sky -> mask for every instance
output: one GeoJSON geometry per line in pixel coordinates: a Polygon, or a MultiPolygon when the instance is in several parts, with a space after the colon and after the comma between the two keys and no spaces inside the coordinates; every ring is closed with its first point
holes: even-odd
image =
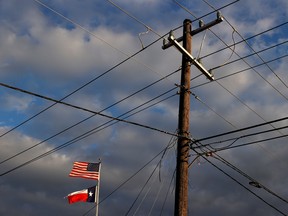
{"type": "Polygon", "coordinates": [[[199,28],[198,17],[207,23],[216,20],[216,10],[220,8],[224,21],[192,37],[192,56],[201,60],[201,64],[214,75],[216,81],[209,81],[195,66],[191,66],[191,80],[190,131],[191,140],[201,140],[191,144],[189,163],[189,215],[214,216],[242,215],[269,216],[288,215],[287,134],[286,121],[288,106],[287,48],[288,34],[288,2],[284,0],[241,0],[237,1],[227,0],[177,0],[162,1],[156,0],[71,1],[65,0],[0,0],[0,114],[0,190],[1,196],[0,215],[44,216],[53,215],[95,215],[95,204],[81,202],[69,205],[66,196],[70,193],[96,185],[94,180],[68,177],[74,161],[101,162],[99,215],[173,215],[174,207],[176,152],[179,96],[177,92],[181,76],[181,53],[173,47],[163,50],[163,39],[167,39],[171,29],[176,38],[182,36],[182,24],[185,19],[192,20],[192,29],[199,28]],[[251,180],[261,184],[261,189],[250,185],[251,180]],[[116,121],[110,118],[120,118],[128,121],[116,121]]]}

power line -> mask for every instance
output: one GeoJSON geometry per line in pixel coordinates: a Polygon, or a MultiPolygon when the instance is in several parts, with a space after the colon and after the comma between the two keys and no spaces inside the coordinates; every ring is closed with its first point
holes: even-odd
{"type": "MultiPolygon", "coordinates": [[[[67,98],[74,94],[98,79],[111,71],[127,61],[131,59],[136,60],[132,58],[140,53],[160,40],[161,39],[156,40],[140,50],[130,56],[120,50],[119,50],[101,38],[96,35],[92,32],[83,27],[79,24],[63,15],[40,1],[36,0],[32,0],[34,1],[41,5],[50,10],[56,14],[80,28],[98,39],[113,48],[117,50],[128,57],[121,62],[117,64],[113,67],[88,82],[80,87],[73,91],[69,94],[59,100],[60,101],[62,101],[67,98]]],[[[26,123],[30,121],[49,109],[56,105],[58,103],[54,103],[36,114],[25,120],[19,124],[0,135],[0,138],[13,131],[26,123]]],[[[147,68],[150,70],[156,72],[146,65],[142,63],[147,68]]]]}
{"type": "MultiPolygon", "coordinates": [[[[288,137],[288,134],[283,134],[285,135],[281,135],[268,138],[254,141],[249,142],[241,144],[230,146],[230,145],[226,147],[224,147],[211,151],[211,153],[216,152],[227,150],[228,150],[232,149],[246,146],[256,144],[265,142],[274,140],[288,137]]],[[[192,149],[194,148],[193,146],[192,149]]]]}
{"type": "MultiPolygon", "coordinates": [[[[258,54],[266,51],[277,47],[285,44],[288,42],[288,40],[282,42],[271,46],[263,49],[254,53],[247,55],[241,58],[248,58],[254,55],[256,55],[257,52],[258,54]]],[[[239,61],[243,59],[239,58],[234,60],[233,60],[229,62],[227,62],[224,64],[211,68],[210,70],[215,71],[213,70],[218,69],[228,65],[239,61]]],[[[266,60],[266,64],[269,63],[269,61],[267,61],[266,60]]],[[[263,64],[260,65],[262,65],[265,64],[263,61],[263,64]]]]}
{"type": "MultiPolygon", "coordinates": [[[[249,70],[251,69],[255,69],[256,68],[264,65],[264,63],[259,63],[259,64],[243,69],[240,70],[232,73],[215,79],[214,81],[218,81],[232,76],[249,70]]],[[[272,59],[268,61],[265,62],[267,63],[271,63],[275,61],[280,60],[280,59],[288,57],[288,54],[284,54],[286,55],[283,55],[274,59],[272,59]]],[[[204,83],[196,85],[190,88],[191,90],[197,88],[201,86],[207,85],[208,84],[212,82],[204,82],[204,83]]]]}
{"type": "MultiPolygon", "coordinates": [[[[116,49],[115,47],[111,46],[111,44],[110,44],[99,37],[92,32],[86,29],[79,24],[63,15],[40,1],[34,0],[36,2],[41,5],[50,10],[64,19],[68,21],[77,26],[83,30],[87,32],[103,42],[107,44],[113,48],[116,49]]],[[[39,115],[49,109],[55,105],[57,104],[55,103],[53,104],[41,111],[24,121],[16,126],[12,128],[0,136],[1,137],[9,133],[26,123],[39,115]]],[[[98,79],[105,74],[109,72],[120,65],[120,64],[119,64],[107,71],[102,74],[84,85],[74,91],[60,100],[61,101],[65,99],[78,91],[91,83],[98,79]]],[[[130,58],[135,55],[133,55],[128,58],[129,60],[130,58]]],[[[139,52],[143,51],[143,49],[139,51],[139,52]]],[[[150,45],[146,47],[146,48],[150,46],[151,44],[150,45]]],[[[123,62],[120,63],[122,64],[123,62]]]]}
{"type": "Polygon", "coordinates": [[[162,36],[150,27],[143,22],[141,21],[133,15],[127,11],[122,8],[118,5],[112,1],[110,0],[105,0],[114,6],[118,9],[120,10],[128,16],[136,21],[145,27],[148,31],[152,31],[155,34],[161,38],[162,38],[162,36]]]}
{"type": "MultiPolygon", "coordinates": [[[[121,50],[117,48],[108,42],[91,31],[84,27],[80,24],[73,20],[67,17],[61,13],[50,7],[44,3],[38,0],[32,0],[44,7],[62,18],[67,21],[78,27],[92,36],[96,38],[110,47],[127,57],[131,57],[131,55],[128,54],[121,50]]],[[[163,75],[161,74],[160,74],[156,71],[146,64],[134,58],[134,55],[132,55],[133,56],[132,59],[136,62],[142,65],[147,68],[151,71],[161,76],[163,75]]],[[[145,49],[147,48],[161,39],[166,35],[162,36],[158,34],[157,34],[159,37],[159,39],[151,43],[147,46],[146,47],[142,46],[142,48],[140,51],[142,52],[145,47],[145,49]]],[[[146,26],[144,23],[140,23],[142,24],[146,26]]],[[[148,28],[151,30],[152,30],[150,27],[148,28]]],[[[136,16],[135,19],[137,19],[136,16]]]]}
{"type": "MultiPolygon", "coordinates": [[[[1,176],[3,176],[9,173],[18,169],[34,162],[56,152],[57,151],[66,147],[87,137],[104,129],[120,121],[116,120],[117,121],[113,123],[113,122],[115,119],[111,119],[111,120],[84,133],[68,141],[63,144],[48,151],[21,164],[1,174],[0,175],[1,176]]],[[[130,115],[125,117],[123,120],[137,113],[142,111],[147,108],[151,107],[152,105],[149,106],[141,110],[130,115]]],[[[125,115],[125,114],[129,113],[129,111],[117,117],[116,119],[119,119],[120,117],[125,115]]],[[[168,99],[172,97],[170,96],[166,98],[161,101],[168,99]]],[[[41,143],[35,144],[38,145],[44,142],[39,142],[41,143]]],[[[167,92],[163,94],[163,95],[167,93],[167,92]]],[[[138,108],[137,106],[135,109],[138,108]]],[[[153,104],[154,105],[158,103],[153,104]]]]}
{"type": "Polygon", "coordinates": [[[275,210],[279,213],[285,216],[288,216],[285,213],[280,210],[270,203],[265,200],[261,197],[251,190],[246,186],[235,178],[226,172],[222,169],[217,166],[205,157],[200,153],[194,150],[193,150],[195,153],[199,155],[199,153],[204,160],[205,160],[211,165],[218,170],[231,179],[239,185],[241,186],[256,197],[275,210]]]}
{"type": "MultiPolygon", "coordinates": [[[[216,144],[222,143],[230,141],[235,140],[233,143],[238,140],[241,139],[248,137],[254,136],[266,133],[268,133],[272,132],[277,131],[288,128],[288,126],[282,126],[284,127],[279,127],[268,130],[265,130],[258,132],[253,133],[240,136],[236,138],[230,138],[225,140],[217,141],[211,143],[207,143],[203,146],[210,146],[211,148],[211,145],[216,144]]],[[[220,149],[222,148],[217,148],[220,149]]],[[[213,149],[215,149],[214,147],[213,149]]]]}
{"type": "MultiPolygon", "coordinates": [[[[229,22],[227,18],[224,17],[224,19],[233,30],[233,31],[237,32],[237,33],[241,38],[248,46],[257,56],[266,66],[277,78],[287,89],[288,87],[288,86],[275,72],[267,63],[265,63],[264,59],[260,56],[248,42],[248,41],[244,39],[244,38],[234,26],[229,22]]],[[[201,1],[203,1],[213,9],[215,10],[215,9],[208,1],[204,0],[201,1]]],[[[287,99],[288,101],[288,98],[287,99]]]]}
{"type": "Polygon", "coordinates": [[[287,22],[285,22],[273,27],[259,33],[253,35],[237,42],[232,44],[232,45],[225,46],[225,47],[218,50],[210,53],[204,56],[200,57],[200,59],[203,59],[215,54],[216,54],[222,51],[230,48],[234,46],[244,42],[252,39],[268,32],[274,30],[283,26],[287,24],[288,24],[288,20],[287,22]]]}
{"type": "MultiPolygon", "coordinates": [[[[287,100],[288,100],[288,98],[283,94],[274,86],[259,73],[259,72],[254,69],[252,69],[251,65],[243,58],[232,49],[231,48],[224,40],[217,35],[210,29],[209,29],[226,47],[230,49],[244,62],[255,72],[266,82],[276,91],[283,97],[287,100]]],[[[186,11],[191,14],[191,15],[195,17],[195,15],[187,9],[186,11]]],[[[242,38],[244,40],[242,41],[247,43],[247,39],[245,39],[240,35],[242,38]]],[[[236,29],[229,23],[234,32],[236,29]]],[[[252,111],[252,110],[247,104],[246,106],[252,111]]],[[[262,62],[266,65],[268,64],[264,61],[262,62]]],[[[212,6],[213,10],[215,10],[214,6],[213,8],[212,6]]],[[[239,35],[240,33],[236,31],[239,35]]],[[[260,118],[259,114],[255,113],[259,116],[260,118]]],[[[235,46],[235,43],[232,45],[235,46]]],[[[258,54],[255,55],[259,56],[258,54]]],[[[205,0],[202,1],[205,1],[207,3],[205,0]]],[[[272,70],[271,67],[270,69],[272,70]]],[[[262,116],[261,118],[263,119],[262,116]]],[[[226,20],[227,22],[227,19],[226,20]]]]}
{"type": "MultiPolygon", "coordinates": [[[[115,120],[111,120],[95,128],[65,143],[40,156],[41,156],[41,158],[53,153],[61,149],[81,140],[89,136],[102,130],[115,124],[120,121],[112,122],[115,120]]],[[[75,124],[48,138],[12,156],[0,162],[0,164],[1,164],[20,155],[25,152],[51,139],[64,132],[81,123],[95,116],[96,115],[93,115],[75,124]]],[[[167,91],[140,105],[134,108],[133,109],[122,114],[117,117],[118,118],[122,117],[131,112],[159,98],[176,89],[178,88],[176,87],[173,88],[167,91]]],[[[141,109],[129,115],[124,118],[125,119],[156,105],[175,96],[175,94],[173,94],[159,101],[141,109]]],[[[171,75],[179,70],[176,70],[176,71],[170,74],[171,75]]],[[[105,109],[111,108],[112,105],[105,109]]],[[[119,101],[118,102],[118,103],[123,100],[123,99],[119,101]]],[[[196,76],[194,79],[197,78],[196,76]]],[[[40,159],[39,157],[37,160],[40,159]]],[[[101,112],[104,110],[100,111],[101,112]]]]}
{"type": "Polygon", "coordinates": [[[266,122],[250,126],[235,130],[219,134],[203,138],[197,139],[194,141],[193,140],[193,144],[195,142],[200,142],[211,139],[224,136],[227,135],[233,134],[236,133],[243,131],[248,130],[255,128],[260,127],[267,125],[270,125],[274,123],[283,121],[288,120],[288,117],[285,117],[281,118],[266,122]]]}
{"type": "MultiPolygon", "coordinates": [[[[210,149],[209,149],[207,144],[204,145],[199,142],[197,143],[199,143],[198,147],[201,148],[207,148],[208,150],[208,152],[204,152],[205,155],[207,156],[211,156],[211,157],[216,159],[220,161],[234,170],[240,174],[245,177],[249,180],[257,185],[258,187],[263,189],[272,195],[276,197],[284,202],[288,203],[288,201],[268,188],[262,184],[258,181],[251,177],[247,174],[235,166],[231,163],[226,160],[215,152],[212,153],[210,149]],[[216,155],[217,157],[214,156],[216,155]]],[[[204,154],[198,154],[198,156],[202,156],[204,154]]],[[[209,147],[211,147],[210,144],[209,147]]]]}
{"type": "Polygon", "coordinates": [[[161,158],[153,170],[143,186],[142,187],[138,194],[134,200],[132,204],[129,208],[127,212],[126,211],[125,216],[127,216],[130,212],[138,199],[141,194],[148,183],[154,174],[156,170],[159,166],[161,161],[161,158]]]}
{"type": "Polygon", "coordinates": [[[49,10],[65,20],[69,22],[86,32],[96,38],[110,47],[114,49],[119,52],[128,57],[129,55],[112,45],[108,42],[91,31],[82,26],[82,25],[71,19],[66,16],[65,16],[61,13],[50,7],[46,4],[38,0],[32,0],[35,2],[49,10]]]}
{"type": "MultiPolygon", "coordinates": [[[[63,144],[48,151],[18,166],[3,173],[3,175],[5,175],[22,167],[23,167],[40,159],[56,152],[57,151],[62,149],[91,135],[101,131],[108,127],[109,127],[119,122],[120,121],[113,122],[114,120],[113,119],[109,121],[100,125],[95,128],[92,129],[85,133],[78,136],[73,139],[68,141],[63,144]]],[[[157,96],[141,105],[138,106],[129,111],[126,112],[122,114],[117,117],[118,118],[122,117],[131,112],[153,101],[154,100],[159,98],[176,89],[178,87],[175,87],[157,96]]],[[[173,94],[161,100],[139,110],[125,117],[124,119],[126,119],[155,105],[171,98],[175,96],[175,94],[173,94]]],[[[29,150],[45,142],[41,140],[41,142],[27,149],[1,162],[0,164],[5,162],[29,150]]],[[[95,116],[93,115],[89,117],[88,118],[95,116]]],[[[197,76],[193,79],[195,79],[199,76],[197,76]]],[[[80,122],[82,122],[86,120],[85,118],[84,120],[80,122]]],[[[49,138],[44,141],[46,142],[49,138]]]]}
{"type": "MultiPolygon", "coordinates": [[[[94,115],[88,117],[65,129],[59,132],[40,142],[16,154],[0,162],[0,166],[3,163],[8,161],[32,149],[49,140],[78,125],[86,121],[95,116],[95,114],[92,114],[94,115]]],[[[124,98],[100,111],[98,112],[102,112],[116,105],[133,96],[156,84],[167,77],[168,77],[179,71],[181,69],[179,69],[158,80],[146,86],[124,98]]],[[[117,117],[119,118],[138,108],[147,104],[154,100],[158,99],[159,97],[163,96],[168,93],[172,91],[177,88],[172,88],[172,89],[154,98],[135,108],[117,117]]],[[[156,104],[161,102],[170,98],[172,96],[169,96],[169,97],[162,100],[161,101],[154,104],[152,104],[152,106],[156,105],[156,104]]],[[[128,115],[131,116],[137,113],[132,113],[134,114],[128,115]]],[[[115,123],[108,125],[110,126],[114,124],[115,123]]],[[[107,123],[114,121],[112,120],[107,123]]],[[[87,137],[86,135],[84,138],[87,137]]],[[[147,109],[147,108],[148,107],[144,108],[147,109]]],[[[80,139],[76,140],[79,141],[79,140],[80,139]]]]}
{"type": "Polygon", "coordinates": [[[50,101],[60,104],[70,107],[87,112],[104,117],[114,120],[122,122],[136,126],[142,127],[148,129],[149,129],[163,133],[175,136],[179,136],[178,135],[159,129],[149,126],[134,122],[117,118],[114,117],[106,114],[100,113],[99,111],[95,111],[75,105],[58,100],[52,98],[47,96],[42,95],[35,93],[22,89],[6,84],[0,82],[0,86],[1,86],[12,89],[16,91],[17,91],[31,95],[50,101]]]}
{"type": "MultiPolygon", "coordinates": [[[[160,40],[161,39],[158,39],[151,43],[147,46],[138,51],[130,56],[119,63],[115,65],[98,76],[94,78],[80,87],[76,89],[64,97],[57,101],[61,102],[65,99],[69,97],[82,89],[100,78],[113,70],[140,53],[160,40]]],[[[39,115],[57,104],[58,103],[55,99],[55,103],[42,110],[36,114],[19,124],[6,132],[4,134],[0,135],[0,138],[9,133],[33,119],[39,115]]],[[[5,85],[6,84],[1,85],[5,87],[5,85]]],[[[7,88],[8,86],[8,85],[6,86],[7,88]]]]}
{"type": "MultiPolygon", "coordinates": [[[[99,201],[99,205],[106,200],[115,193],[127,183],[132,179],[138,174],[154,160],[159,156],[164,153],[167,149],[169,147],[170,143],[168,145],[157,154],[151,159],[146,163],[138,170],[132,175],[123,182],[110,193],[105,197],[99,201]]],[[[83,216],[85,216],[96,207],[94,205],[93,207],[83,214],[83,216]]]]}
{"type": "Polygon", "coordinates": [[[250,176],[235,166],[231,163],[229,162],[219,155],[215,153],[213,155],[212,153],[212,157],[220,161],[234,170],[240,174],[245,177],[252,182],[257,184],[257,186],[263,189],[272,195],[276,197],[286,203],[288,203],[288,201],[284,198],[282,197],[278,194],[274,192],[265,186],[261,183],[250,176]],[[215,154],[217,157],[214,156],[215,154]]]}
{"type": "MultiPolygon", "coordinates": [[[[233,92],[230,91],[222,85],[219,83],[217,84],[219,84],[231,94],[239,100],[241,102],[245,105],[245,103],[244,103],[239,99],[241,98],[236,97],[237,96],[231,93],[233,92]]],[[[255,114],[256,114],[260,117],[265,121],[258,113],[253,110],[251,110],[255,112],[255,114]]],[[[275,207],[271,205],[264,200],[263,201],[268,204],[272,207],[275,208],[275,207]]],[[[218,37],[226,46],[228,45],[222,40],[218,37]]],[[[279,211],[277,208],[275,209],[279,211]]],[[[213,34],[216,36],[218,35],[213,34]]],[[[234,50],[231,51],[234,52],[234,50]]],[[[279,92],[280,94],[282,93],[280,92],[279,92]]],[[[238,56],[240,57],[239,54],[238,56]]],[[[244,62],[246,63],[245,60],[244,62]]],[[[250,66],[249,63],[248,65],[250,66]]],[[[273,85],[272,87],[274,87],[273,85]]]]}
{"type": "MultiPolygon", "coordinates": [[[[234,53],[240,58],[241,58],[244,63],[249,66],[250,69],[252,70],[259,76],[268,84],[277,92],[285,99],[288,101],[288,98],[281,92],[270,82],[262,75],[252,66],[248,63],[245,59],[235,52],[234,53]]],[[[218,36],[212,31],[210,30],[213,34],[227,46],[229,45],[223,40],[223,39],[218,36]]],[[[267,64],[265,61],[263,64],[267,64]]],[[[247,103],[246,106],[248,107],[247,103]]],[[[252,110],[253,109],[249,108],[250,109],[252,110]]]]}
{"type": "MultiPolygon", "coordinates": [[[[287,100],[288,100],[288,98],[274,86],[267,80],[257,71],[248,63],[245,59],[235,52],[236,51],[230,48],[232,47],[228,47],[228,44],[221,38],[210,29],[209,29],[213,34],[215,36],[227,47],[239,57],[244,63],[248,65],[250,69],[251,69],[255,72],[266,82],[276,91],[283,97],[287,100]]],[[[219,85],[223,88],[230,94],[234,97],[242,104],[245,106],[251,111],[255,114],[265,122],[266,120],[259,114],[253,109],[248,105],[242,101],[239,97],[232,93],[230,90],[220,83],[219,82],[218,80],[215,80],[218,84],[219,85]]],[[[190,14],[195,17],[195,15],[189,11],[190,14]]],[[[265,65],[268,63],[264,62],[265,65]]],[[[234,32],[234,28],[232,26],[233,30],[234,32]]],[[[272,127],[274,126],[272,125],[271,125],[272,127]]]]}
{"type": "MultiPolygon", "coordinates": [[[[77,23],[76,23],[72,20],[71,20],[68,18],[64,16],[58,12],[54,10],[51,8],[50,8],[46,5],[39,1],[35,1],[38,3],[39,3],[50,10],[62,17],[68,21],[78,26],[84,30],[87,31],[87,30],[77,23]]],[[[16,126],[19,127],[21,125],[22,125],[21,123],[20,125],[16,126]]],[[[25,123],[28,121],[25,121],[26,122],[23,122],[23,124],[25,123]]],[[[32,119],[29,119],[27,120],[29,121],[30,120],[32,119]]],[[[39,114],[40,114],[39,112],[36,116],[39,114]]],[[[10,129],[9,133],[11,131],[10,129]]],[[[48,107],[47,109],[49,109],[48,107]]]]}
{"type": "Polygon", "coordinates": [[[195,19],[191,21],[193,22],[197,21],[216,12],[217,11],[219,11],[236,3],[241,0],[236,0],[225,5],[216,9],[215,10],[205,14],[206,15],[201,16],[197,18],[185,7],[177,1],[175,0],[173,0],[176,4],[187,12],[191,14],[193,16],[194,16],[195,19]]]}

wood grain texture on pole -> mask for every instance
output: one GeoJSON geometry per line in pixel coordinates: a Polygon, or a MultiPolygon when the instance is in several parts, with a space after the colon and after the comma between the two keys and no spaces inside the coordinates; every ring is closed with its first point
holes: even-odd
{"type": "MultiPolygon", "coordinates": [[[[182,55],[182,66],[180,91],[179,106],[178,134],[180,135],[177,145],[177,154],[176,177],[175,199],[174,216],[188,216],[188,177],[189,137],[190,106],[190,66],[191,64],[188,58],[184,55],[182,55]]],[[[192,49],[192,38],[190,33],[191,31],[191,20],[185,19],[183,25],[183,46],[190,54],[192,49]]]]}

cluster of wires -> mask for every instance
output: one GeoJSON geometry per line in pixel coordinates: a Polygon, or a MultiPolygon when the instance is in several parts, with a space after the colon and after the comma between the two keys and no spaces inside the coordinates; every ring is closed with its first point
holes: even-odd
{"type": "MultiPolygon", "coordinates": [[[[213,71],[220,70],[229,65],[240,62],[244,62],[247,67],[238,71],[232,71],[227,75],[216,78],[215,82],[247,108],[261,119],[264,123],[241,129],[236,129],[235,125],[214,110],[195,94],[191,94],[199,101],[232,126],[236,130],[225,133],[200,139],[192,139],[191,143],[191,148],[197,155],[202,157],[226,175],[234,180],[278,212],[285,215],[282,211],[266,201],[250,190],[237,180],[226,173],[205,157],[205,155],[209,155],[236,171],[258,185],[266,191],[287,203],[287,200],[283,198],[260,183],[217,154],[218,151],[222,151],[238,147],[246,146],[276,139],[284,138],[288,135],[280,131],[288,127],[285,126],[281,127],[274,127],[274,123],[287,120],[287,118],[276,119],[272,121],[268,121],[261,115],[230,90],[218,81],[251,70],[260,77],[274,90],[287,101],[288,99],[285,95],[260,73],[256,70],[259,66],[265,66],[282,84],[288,88],[286,84],[280,76],[273,71],[269,64],[287,57],[287,54],[265,61],[259,54],[286,45],[288,41],[283,41],[258,51],[255,51],[249,43],[250,40],[267,33],[272,30],[279,29],[288,24],[288,21],[247,38],[244,38],[229,21],[225,19],[226,23],[232,28],[232,37],[236,32],[241,39],[237,43],[233,38],[233,44],[228,44],[219,36],[210,29],[210,32],[223,43],[224,47],[208,54],[204,56],[200,56],[200,51],[198,56],[200,60],[216,55],[223,51],[228,50],[232,53],[226,62],[212,68],[213,71]],[[254,128],[258,128],[265,125],[269,125],[272,129],[263,130],[255,133],[243,134],[239,136],[202,144],[203,141],[217,138],[221,138],[226,135],[234,134],[254,128]],[[235,143],[244,138],[251,137],[262,134],[265,134],[277,131],[280,135],[267,138],[235,145],[235,143]],[[247,45],[252,53],[244,56],[237,53],[235,47],[243,43],[247,45]],[[247,59],[255,56],[262,61],[257,65],[252,65],[248,63],[247,59]],[[230,144],[220,148],[213,147],[214,144],[230,142],[230,144]],[[236,59],[230,60],[232,55],[237,55],[236,59]]],[[[0,83],[1,86],[7,88],[45,100],[51,101],[54,103],[0,135],[1,138],[36,118],[57,104],[74,108],[90,114],[90,116],[62,130],[32,146],[21,151],[1,161],[0,166],[11,160],[21,156],[21,155],[75,127],[96,116],[101,116],[107,119],[106,122],[77,136],[72,139],[21,164],[0,174],[0,176],[4,176],[18,169],[54,153],[57,151],[73,144],[103,130],[119,122],[155,131],[157,133],[162,133],[177,138],[179,134],[128,120],[128,118],[156,105],[176,96],[177,86],[166,91],[130,110],[115,117],[105,114],[105,111],[165,80],[180,70],[176,70],[154,82],[140,89],[120,100],[99,111],[92,110],[65,102],[67,98],[108,74],[123,64],[132,60],[140,64],[144,65],[147,69],[159,74],[158,72],[151,69],[151,67],[137,60],[136,56],[166,37],[168,33],[162,36],[157,31],[111,1],[106,1],[108,2],[145,27],[147,31],[151,32],[160,37],[145,47],[142,42],[142,49],[130,55],[116,48],[112,45],[88,30],[76,22],[70,19],[38,0],[33,0],[37,3],[53,12],[67,21],[72,23],[78,27],[117,51],[126,56],[124,60],[112,67],[93,79],[76,89],[59,100],[43,95],[3,83],[0,83]]],[[[121,184],[110,194],[99,203],[101,203],[107,199],[147,166],[156,158],[162,154],[161,158],[157,164],[128,210],[126,216],[130,213],[153,175],[155,175],[156,169],[160,169],[161,162],[167,150],[171,148],[171,142],[169,145],[129,178],[121,184]]],[[[175,0],[174,2],[187,12],[195,17],[194,22],[219,10],[238,2],[239,0],[230,3],[220,8],[215,8],[205,0],[202,0],[206,3],[213,9],[212,12],[201,17],[197,17],[188,9],[175,0]]],[[[201,86],[209,85],[209,81],[191,87],[191,91],[201,86]]],[[[172,184],[174,176],[173,173],[167,192],[166,200],[172,184]]],[[[203,36],[203,42],[200,49],[201,50],[205,39],[203,36]]],[[[200,75],[193,78],[191,81],[201,76],[200,75]]],[[[173,30],[181,28],[181,25],[173,30]]],[[[165,201],[162,208],[164,208],[165,201]]],[[[91,211],[89,210],[85,215],[91,211]]]]}
{"type": "Polygon", "coordinates": [[[282,215],[288,215],[273,204],[265,199],[255,192],[253,191],[239,180],[238,180],[226,171],[225,171],[213,162],[212,163],[212,159],[219,161],[233,170],[244,177],[249,180],[249,184],[260,189],[262,189],[283,202],[283,203],[288,204],[288,201],[284,197],[273,191],[264,185],[254,178],[250,176],[246,173],[218,154],[218,152],[244,146],[261,143],[272,140],[287,137],[288,135],[282,136],[273,136],[265,139],[257,140],[245,143],[239,144],[234,144],[238,141],[244,138],[256,136],[261,134],[265,134],[273,132],[279,130],[286,129],[288,126],[278,127],[273,129],[267,130],[263,130],[239,136],[238,134],[247,131],[260,128],[270,124],[283,122],[288,120],[288,117],[272,121],[243,128],[215,135],[208,137],[193,140],[190,147],[192,151],[196,153],[197,158],[201,157],[202,158],[225,175],[234,181],[239,185],[259,199],[282,215]],[[226,142],[230,142],[229,144],[221,147],[214,147],[214,145],[226,143],[226,142]],[[202,143],[208,140],[212,140],[215,139],[221,139],[207,143],[202,143]],[[234,138],[223,138],[226,136],[231,136],[235,134],[234,138]]]}

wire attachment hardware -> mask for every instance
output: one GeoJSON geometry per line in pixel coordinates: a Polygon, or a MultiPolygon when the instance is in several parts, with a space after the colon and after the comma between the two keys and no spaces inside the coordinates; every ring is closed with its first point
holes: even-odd
{"type": "Polygon", "coordinates": [[[196,60],[185,48],[180,45],[176,39],[175,39],[172,31],[171,30],[168,39],[176,48],[178,50],[189,59],[189,61],[197,67],[210,81],[213,81],[214,79],[214,77],[203,67],[201,63],[196,60]]]}

